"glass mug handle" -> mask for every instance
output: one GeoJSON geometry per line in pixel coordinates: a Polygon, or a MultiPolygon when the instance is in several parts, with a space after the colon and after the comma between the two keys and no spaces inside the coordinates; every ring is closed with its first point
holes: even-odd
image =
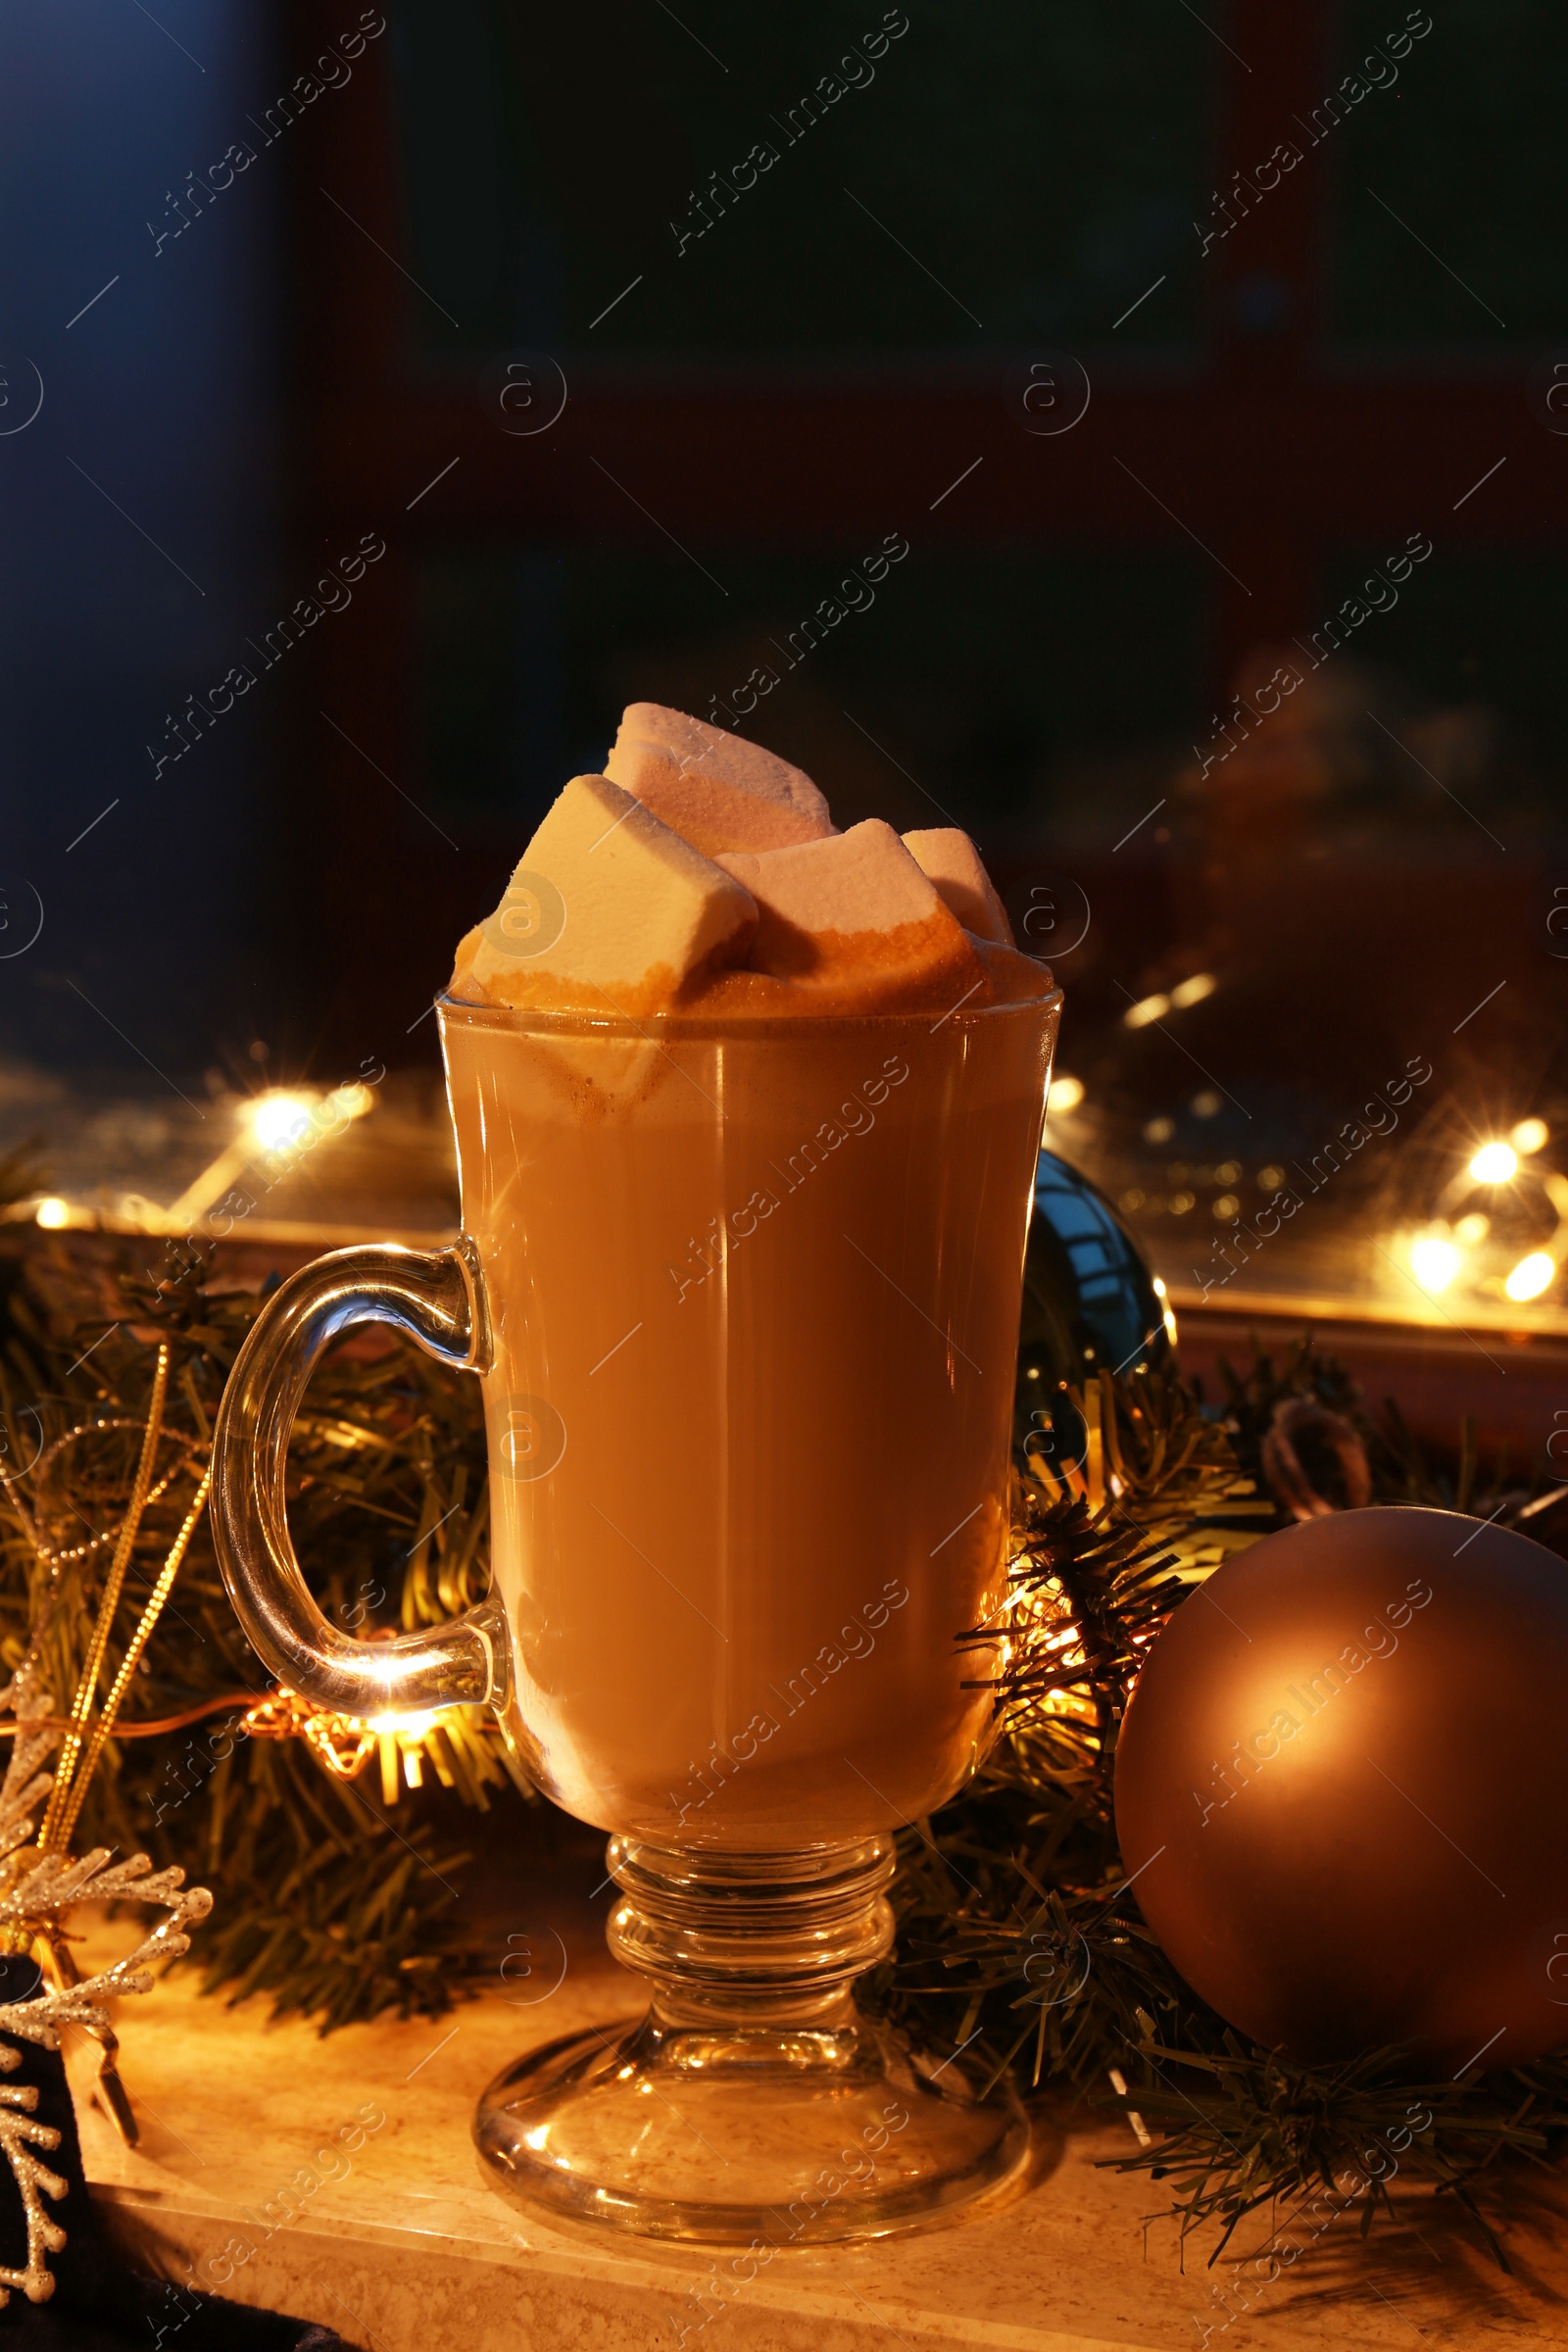
{"type": "Polygon", "coordinates": [[[285,1500],[286,1455],[291,1427],[312,1370],[323,1348],[351,1326],[369,1321],[387,1323],[452,1368],[483,1373],[490,1364],[490,1336],[477,1258],[464,1236],[455,1248],[424,1253],[393,1245],[371,1245],[333,1251],[292,1275],[263,1306],[235,1360],[220,1405],[215,1436],[212,1515],[215,1549],[241,1626],[270,1673],[318,1706],[360,1718],[465,1703],[505,1703],[510,1650],[504,1613],[493,1595],[448,1625],[379,1642],[359,1642],[328,1623],[305,1583],[288,1531],[285,1500]]]}

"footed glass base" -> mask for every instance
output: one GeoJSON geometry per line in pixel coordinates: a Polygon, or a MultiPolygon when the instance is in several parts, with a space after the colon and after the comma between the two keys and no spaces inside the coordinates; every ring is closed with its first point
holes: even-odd
{"type": "Polygon", "coordinates": [[[654,2004],[643,2022],[574,2034],[532,2053],[493,2081],[481,2099],[473,2130],[480,2151],[514,2194],[564,2216],[665,2239],[787,2247],[882,2234],[929,2222],[1011,2179],[1028,2161],[1029,2126],[1008,2092],[979,2101],[951,2060],[926,2074],[893,2033],[857,2013],[849,1983],[890,1947],[892,1921],[883,1892],[893,1862],[885,1841],[788,1855],[693,1855],[612,1839],[610,1863],[625,1894],[609,1927],[612,1951],[656,1978],[654,2004]]]}
{"type": "Polygon", "coordinates": [[[650,2019],[608,2034],[591,2031],[553,2042],[500,2075],[482,2095],[474,2127],[477,2146],[514,2193],[560,2214],[660,2238],[745,2244],[763,2237],[776,2248],[888,2233],[959,2206],[1009,2178],[1027,2160],[1029,2128],[1013,2101],[974,2102],[949,2070],[936,2084],[919,2077],[896,2039],[862,2020],[837,2035],[791,2036],[666,2032],[650,2019]]]}

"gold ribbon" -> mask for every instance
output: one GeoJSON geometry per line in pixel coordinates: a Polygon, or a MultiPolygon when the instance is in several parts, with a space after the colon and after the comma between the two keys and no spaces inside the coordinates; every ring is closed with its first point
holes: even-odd
{"type": "Polygon", "coordinates": [[[140,1525],[151,1494],[157,1447],[162,1434],[170,1365],[170,1348],[165,1342],[159,1348],[142,1446],[132,1490],[100,1603],[89,1649],[74,1696],[38,1844],[40,1852],[66,1850],[97,1763],[109,1739],[129,1682],[152,1635],[206,1504],[213,1474],[209,1466],[151,1592],[90,1739],[87,1731],[112,1629],[140,1525]]]}

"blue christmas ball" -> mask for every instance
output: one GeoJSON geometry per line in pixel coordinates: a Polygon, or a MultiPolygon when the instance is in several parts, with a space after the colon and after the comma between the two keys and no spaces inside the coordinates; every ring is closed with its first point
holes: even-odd
{"type": "Polygon", "coordinates": [[[1104,1369],[1125,1374],[1138,1368],[1168,1369],[1173,1355],[1165,1300],[1135,1239],[1100,1189],[1052,1151],[1040,1152],[1026,1256],[1018,1365],[1016,1438],[1057,1424],[1057,1446],[1065,1460],[1076,1458],[1075,1432],[1061,1424],[1072,1417],[1062,1401],[1063,1387],[1079,1389],[1104,1369]]]}

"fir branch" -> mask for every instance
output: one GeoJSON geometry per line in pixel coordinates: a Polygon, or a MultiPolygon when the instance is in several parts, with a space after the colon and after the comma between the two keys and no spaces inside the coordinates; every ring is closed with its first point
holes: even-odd
{"type": "MultiPolygon", "coordinates": [[[[441,1825],[445,1808],[521,1801],[529,1784],[499,1723],[479,1711],[455,1712],[430,1739],[425,1789],[384,1819],[356,1786],[333,1782],[301,1744],[245,1738],[243,1700],[165,1738],[110,1740],[82,1810],[79,1843],[150,1851],[164,1865],[196,1857],[218,1899],[217,1927],[202,1944],[208,1987],[263,1990],[278,2010],[313,2015],[327,2028],[386,2012],[441,2014],[485,1962],[485,1939],[452,1898],[463,1886],[463,1840],[441,1825]]],[[[153,1494],[126,1571],[125,1600],[105,1651],[104,1680],[120,1674],[133,1623],[196,1489],[225,1377],[261,1302],[255,1293],[216,1282],[209,1253],[178,1252],[162,1275],[126,1249],[41,1237],[29,1244],[0,1370],[0,1408],[12,1430],[25,1423],[29,1460],[0,1491],[0,1654],[14,1666],[31,1643],[42,1680],[73,1690],[134,1463],[157,1342],[171,1346],[166,1436],[153,1494]]],[[[488,1578],[484,1429],[477,1383],[459,1381],[402,1341],[373,1353],[374,1342],[332,1351],[316,1371],[290,1448],[289,1510],[298,1550],[324,1613],[361,1639],[442,1620],[478,1598],[488,1578]]],[[[126,1684],[123,1728],[179,1714],[239,1690],[264,1697],[267,1686],[227,1601],[205,1520],[194,1535],[156,1634],[126,1684]]]]}
{"type": "MultiPolygon", "coordinates": [[[[1369,1416],[1344,1369],[1303,1341],[1277,1365],[1258,1348],[1246,1377],[1227,1370],[1228,1405],[1216,1413],[1178,1381],[1146,1374],[1102,1393],[1109,1497],[1098,1514],[1047,1473],[1018,1479],[1008,1604],[996,1620],[958,1637],[970,1653],[1001,1639],[999,1740],[961,1798],[900,1839],[898,1955],[874,1980],[874,2000],[942,2059],[961,2047],[1025,2089],[1058,2087],[1124,2116],[1131,2107],[1159,2135],[1151,2146],[1107,2162],[1168,2183],[1183,2231],[1217,2227],[1216,2260],[1242,2221],[1259,2208],[1325,2196],[1367,2228],[1389,2205],[1393,2179],[1454,2198],[1499,2263],[1505,2257],[1481,2206],[1485,2184],[1507,2155],[1544,2161],[1568,2145],[1568,2051],[1508,2073],[1436,2085],[1416,2081],[1400,2051],[1373,2051],[1346,2066],[1296,2067],[1241,2037],[1189,1989],[1142,1920],[1116,1845],[1112,1798],[1115,1740],[1141,1657],[1195,1580],[1276,1518],[1257,1491],[1263,1442],[1282,1400],[1305,1396],[1349,1420],[1366,1446],[1378,1502],[1469,1500],[1479,1514],[1495,1498],[1463,1433],[1450,1466],[1417,1446],[1392,1407],[1383,1423],[1369,1416]]],[[[1530,1507],[1524,1493],[1510,1493],[1509,1518],[1530,1507]]]]}
{"type": "MultiPolygon", "coordinates": [[[[996,1690],[995,1746],[961,1798],[900,1837],[898,1956],[878,1973],[869,1995],[944,2059],[961,2045],[1024,2088],[1055,2086],[1114,2112],[1132,2105],[1161,2136],[1116,2163],[1167,2183],[1186,2230],[1212,2224],[1224,2238],[1262,2205],[1326,2194],[1370,2223],[1396,2180],[1454,2197],[1486,2234],[1482,2198],[1504,2156],[1547,2159],[1568,2135],[1568,2055],[1452,2085],[1413,2083],[1396,2052],[1370,2053],[1348,2067],[1294,2068],[1231,2032],[1178,1978],[1142,1918],[1118,1857],[1111,1798],[1116,1735],[1141,1656],[1194,1583],[1276,1519],[1263,1485],[1262,1445],[1282,1401],[1306,1396],[1348,1420],[1367,1450],[1376,1501],[1458,1503],[1545,1534],[1525,1488],[1508,1488],[1461,1432],[1450,1453],[1417,1444],[1393,1405],[1372,1415],[1342,1367],[1304,1340],[1276,1361],[1258,1349],[1216,1407],[1169,1374],[1100,1380],[1107,1503],[1097,1513],[1036,1464],[1020,1471],[1009,1595],[998,1619],[962,1637],[978,1680],[996,1690]],[[1373,2174],[1367,2152],[1378,2134],[1397,2173],[1373,2174]],[[1112,2068],[1128,2086],[1125,2102],[1102,2088],[1112,2068]]],[[[199,1852],[220,1903],[204,1938],[208,1985],[336,2025],[389,2011],[438,2013],[463,1994],[484,1952],[458,1902],[465,1865],[445,1831],[451,1803],[514,1802],[526,1778],[497,1724],[477,1711],[453,1712],[429,1749],[431,1787],[388,1819],[293,1742],[243,1739],[244,1701],[166,1738],[112,1741],[83,1812],[83,1840],[172,1863],[199,1852]]],[[[39,1237],[14,1293],[0,1377],[0,1410],[38,1439],[36,1462],[0,1483],[0,1653],[14,1666],[29,1647],[52,1689],[73,1690],[145,1411],[154,1344],[170,1342],[169,1446],[159,1470],[205,1461],[221,1386],[259,1303],[189,1254],[159,1276],[39,1237]]],[[[326,1614],[361,1637],[442,1622],[485,1590],[488,1544],[485,1443],[477,1389],[400,1343],[336,1350],[318,1366],[294,1433],[288,1504],[301,1557],[326,1614]]],[[[240,1690],[265,1695],[201,1528],[127,1696],[127,1715],[156,1721],[240,1690]]],[[[125,1580],[134,1602],[167,1549],[195,1481],[183,1466],[149,1508],[125,1580]]],[[[118,1673],[124,1649],[112,1636],[105,1672],[118,1673]]]]}
{"type": "Polygon", "coordinates": [[[1479,2201],[1481,2180],[1508,2155],[1541,2162],[1560,2152],[1568,2123],[1568,2052],[1475,2080],[1431,2082],[1411,2074],[1407,2053],[1391,2046],[1337,2065],[1297,2067],[1226,2032],[1222,2048],[1208,2053],[1162,2044],[1147,2034],[1137,2052],[1145,2065],[1136,2100],[1146,2120],[1161,2124],[1166,2134],[1156,2146],[1118,2161],[1118,2168],[1173,2180],[1183,2235],[1211,2221],[1224,2225],[1209,2261],[1218,2260],[1238,2225],[1255,2209],[1330,2192],[1361,2212],[1363,2232],[1378,2212],[1392,2215],[1391,2187],[1396,2180],[1450,2195],[1463,2207],[1501,2268],[1510,2266],[1479,2201]]]}

